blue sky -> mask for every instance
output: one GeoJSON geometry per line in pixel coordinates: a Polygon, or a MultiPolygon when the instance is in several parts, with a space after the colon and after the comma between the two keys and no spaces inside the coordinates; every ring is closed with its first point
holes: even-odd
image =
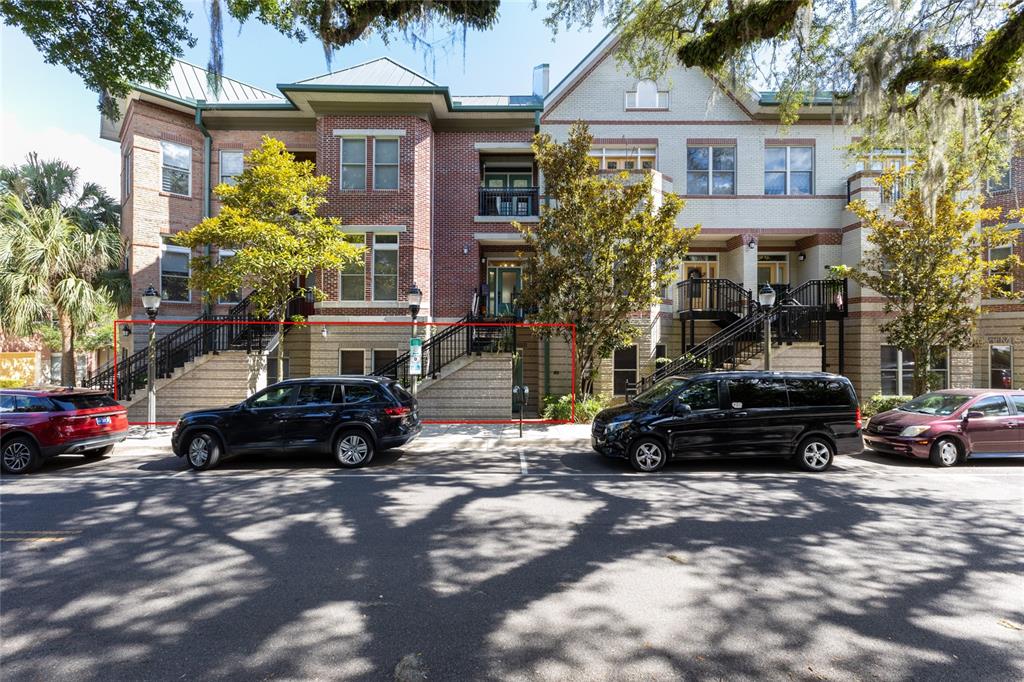
{"type": "MultiPolygon", "coordinates": [[[[96,95],[85,88],[80,79],[62,66],[46,65],[30,41],[18,30],[2,25],[0,35],[0,163],[7,164],[22,160],[28,151],[36,150],[45,158],[57,156],[81,168],[82,178],[102,183],[115,195],[118,182],[117,144],[99,140],[99,115],[96,109],[96,95]]],[[[533,10],[529,1],[502,0],[500,21],[492,31],[468,33],[464,60],[461,41],[446,51],[435,48],[435,70],[424,64],[424,56],[400,38],[385,46],[379,39],[363,41],[335,53],[332,70],[386,55],[442,85],[448,85],[454,94],[528,94],[531,88],[533,65],[550,63],[552,88],[606,34],[603,25],[589,31],[560,32],[553,43],[551,31],[543,25],[544,7],[533,10]]],[[[320,44],[312,40],[299,44],[253,21],[242,26],[227,18],[224,27],[225,75],[274,91],[277,83],[291,82],[329,71],[320,44]]],[[[189,2],[193,15],[191,31],[199,39],[195,48],[186,51],[185,60],[203,66],[209,57],[209,35],[204,2],[189,2]]],[[[445,34],[440,31],[430,39],[442,39],[445,34]]]]}

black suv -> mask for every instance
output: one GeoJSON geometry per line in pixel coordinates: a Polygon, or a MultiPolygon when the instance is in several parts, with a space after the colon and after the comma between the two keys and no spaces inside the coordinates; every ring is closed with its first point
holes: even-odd
{"type": "Polygon", "coordinates": [[[757,371],[735,372],[717,371],[665,378],[627,403],[600,411],[592,425],[592,447],[603,455],[628,458],[635,470],[649,473],[661,469],[669,459],[727,456],[783,456],[793,458],[799,467],[813,472],[828,470],[836,454],[855,454],[862,450],[860,409],[854,389],[849,379],[835,374],[757,371]]]}
{"type": "Polygon", "coordinates": [[[394,379],[359,375],[287,380],[273,385],[234,406],[188,412],[179,420],[172,437],[172,447],[175,455],[185,457],[192,469],[204,470],[215,466],[222,457],[251,452],[273,453],[295,451],[331,452],[342,467],[358,468],[370,462],[376,451],[402,446],[415,438],[421,431],[416,399],[394,379]]]}

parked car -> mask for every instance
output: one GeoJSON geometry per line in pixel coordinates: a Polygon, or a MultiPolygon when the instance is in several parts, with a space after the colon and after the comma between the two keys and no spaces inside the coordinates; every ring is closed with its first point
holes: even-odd
{"type": "Polygon", "coordinates": [[[592,428],[592,447],[603,455],[626,458],[637,472],[656,472],[672,459],[744,456],[779,456],[792,458],[803,470],[817,472],[829,469],[836,454],[852,454],[862,451],[860,409],[853,386],[847,378],[833,374],[753,371],[700,373],[666,378],[625,404],[605,409],[596,416],[592,428]]]}
{"type": "Polygon", "coordinates": [[[272,385],[238,404],[223,408],[200,410],[187,413],[179,420],[172,436],[172,448],[177,456],[184,457],[194,470],[204,470],[216,466],[222,458],[250,452],[273,453],[304,451],[331,453],[341,467],[353,468],[368,464],[377,451],[403,446],[417,437],[421,430],[416,399],[396,381],[391,378],[359,375],[286,380],[272,385]]]}
{"type": "Polygon", "coordinates": [[[53,387],[33,387],[21,389],[7,389],[0,392],[0,463],[5,473],[18,474],[30,473],[44,461],[61,454],[79,454],[89,458],[99,458],[109,453],[115,445],[126,438],[128,429],[127,410],[105,393],[94,390],[53,387]]]}
{"type": "Polygon", "coordinates": [[[1024,391],[993,389],[951,389],[927,393],[897,408],[871,417],[864,432],[865,445],[875,451],[929,460],[935,466],[948,467],[969,459],[1024,457],[1024,391]]]}

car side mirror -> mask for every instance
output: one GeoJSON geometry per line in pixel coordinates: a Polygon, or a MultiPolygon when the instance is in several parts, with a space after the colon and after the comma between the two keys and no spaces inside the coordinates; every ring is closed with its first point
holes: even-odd
{"type": "Polygon", "coordinates": [[[678,398],[674,402],[673,411],[676,416],[685,416],[689,415],[693,411],[689,405],[681,402],[678,398]]]}
{"type": "Polygon", "coordinates": [[[980,411],[976,410],[970,410],[965,414],[965,419],[975,419],[984,418],[984,413],[980,411]]]}

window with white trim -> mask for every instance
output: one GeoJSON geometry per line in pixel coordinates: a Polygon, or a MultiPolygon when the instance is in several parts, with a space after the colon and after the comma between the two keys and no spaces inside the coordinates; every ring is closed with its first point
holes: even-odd
{"type": "Polygon", "coordinates": [[[133,151],[130,147],[122,157],[122,196],[126,198],[130,196],[132,191],[133,151]]]}
{"type": "Polygon", "coordinates": [[[637,382],[638,360],[638,348],[635,344],[614,350],[613,358],[613,394],[617,396],[626,395],[627,388],[637,382]]]}
{"type": "Polygon", "coordinates": [[[162,191],[169,193],[187,196],[191,196],[191,147],[173,142],[161,141],[162,173],[162,191]]]}
{"type": "Polygon", "coordinates": [[[1012,174],[1012,159],[1008,159],[1000,174],[997,177],[988,179],[987,184],[987,188],[990,193],[1007,191],[1011,188],[1012,174]]]}
{"type": "Polygon", "coordinates": [[[626,109],[668,109],[668,91],[659,90],[655,81],[649,80],[643,80],[638,82],[633,90],[626,93],[626,109]]]}
{"type": "Polygon", "coordinates": [[[372,300],[377,301],[398,301],[398,281],[399,235],[395,233],[374,233],[372,261],[372,300]]]}
{"type": "Polygon", "coordinates": [[[989,358],[990,388],[1007,389],[1013,388],[1013,346],[1006,344],[994,344],[989,346],[989,358]]]}
{"type": "MultiPolygon", "coordinates": [[[[364,254],[360,253],[356,259],[350,262],[339,271],[339,301],[365,301],[365,265],[364,254]]],[[[348,243],[361,247],[365,246],[366,233],[346,233],[345,239],[348,243]]]]}
{"type": "MultiPolygon", "coordinates": [[[[882,345],[880,349],[881,379],[881,394],[886,395],[911,395],[913,391],[913,375],[915,364],[914,352],[910,350],[901,350],[891,345],[882,345]]],[[[937,380],[932,386],[933,390],[949,388],[949,360],[947,348],[937,346],[932,348],[930,374],[935,375],[937,380]]]]}
{"type": "Polygon", "coordinates": [[[191,251],[186,247],[164,245],[161,252],[160,263],[160,284],[161,296],[164,301],[175,302],[191,302],[191,293],[188,283],[190,275],[190,263],[191,251]]]}
{"type": "Polygon", "coordinates": [[[341,174],[340,185],[342,190],[366,190],[366,138],[341,138],[341,174]]]}
{"type": "Polygon", "coordinates": [[[652,170],[656,168],[657,162],[657,148],[653,146],[608,145],[592,148],[590,155],[598,160],[599,169],[616,171],[629,170],[652,170]]]}
{"type": "Polygon", "coordinates": [[[687,146],[687,184],[686,193],[693,195],[734,195],[736,191],[736,146],[687,146]]]}
{"type": "MultiPolygon", "coordinates": [[[[241,299],[238,289],[223,296],[219,297],[218,303],[238,303],[241,299]]],[[[218,262],[224,263],[235,255],[235,251],[233,249],[223,248],[218,248],[218,262]]]]}
{"type": "Polygon", "coordinates": [[[374,138],[374,163],[373,184],[374,190],[395,190],[399,188],[399,138],[374,138]]]}
{"type": "Polygon", "coordinates": [[[804,146],[770,146],[765,148],[765,195],[812,195],[814,191],[814,147],[804,146]]]}
{"type": "MultiPolygon", "coordinates": [[[[1013,249],[1012,244],[1006,244],[988,248],[987,258],[990,274],[1003,274],[1007,273],[1009,269],[1006,263],[1001,262],[1010,257],[1013,253],[1013,249]]],[[[1008,297],[1013,292],[1013,282],[998,285],[990,293],[993,297],[1002,298],[1008,297]]]]}
{"type": "Polygon", "coordinates": [[[235,184],[235,178],[243,172],[244,168],[244,153],[240,150],[221,150],[219,157],[219,171],[220,183],[235,184]]]}

